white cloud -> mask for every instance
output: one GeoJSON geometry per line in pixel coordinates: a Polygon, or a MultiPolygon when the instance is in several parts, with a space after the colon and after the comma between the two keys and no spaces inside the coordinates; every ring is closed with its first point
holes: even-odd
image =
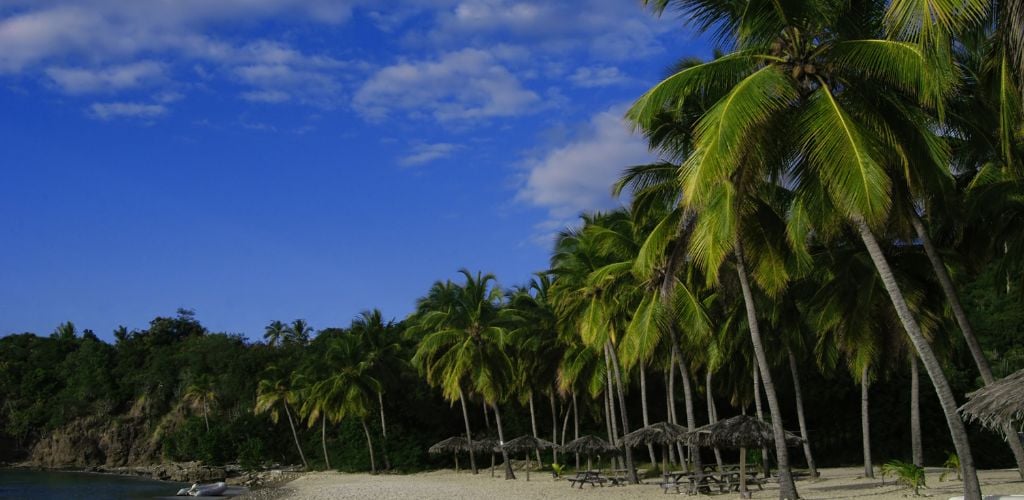
{"type": "Polygon", "coordinates": [[[457,150],[462,148],[458,145],[449,143],[436,143],[434,144],[422,144],[414,146],[410,154],[399,159],[398,163],[402,166],[416,166],[425,164],[440,159],[448,157],[457,150]]]}
{"type": "Polygon", "coordinates": [[[290,98],[289,94],[282,91],[274,90],[266,90],[262,91],[254,91],[244,92],[240,95],[243,99],[254,102],[277,103],[288,101],[290,98]]]}
{"type": "Polygon", "coordinates": [[[55,67],[47,68],[45,72],[61,89],[68,93],[77,94],[96,92],[110,92],[139,86],[160,78],[164,77],[164,66],[160,63],[152,61],[140,61],[132,64],[110,66],[103,68],[75,68],[55,67]]]}
{"type": "Polygon", "coordinates": [[[90,111],[93,117],[103,120],[109,120],[117,118],[155,118],[165,114],[168,110],[165,106],[158,104],[150,104],[131,102],[110,102],[108,103],[93,103],[90,107],[90,111]]]}
{"type": "Polygon", "coordinates": [[[370,77],[355,93],[353,104],[356,110],[370,120],[382,120],[397,111],[403,111],[413,116],[426,112],[441,122],[522,115],[538,110],[541,99],[536,93],[523,87],[519,81],[492,52],[476,49],[464,49],[459,51],[447,53],[434,60],[414,62],[403,62],[383,68],[370,77]]]}
{"type": "Polygon", "coordinates": [[[631,80],[616,67],[607,67],[597,66],[595,67],[579,67],[573,74],[569,76],[569,80],[577,86],[587,88],[601,87],[617,85],[627,83],[631,80]]]}
{"type": "Polygon", "coordinates": [[[611,186],[625,168],[633,165],[647,163],[654,159],[643,139],[632,134],[622,119],[626,106],[619,105],[594,115],[575,139],[563,146],[556,148],[526,162],[527,169],[526,180],[516,196],[518,200],[532,205],[546,208],[553,219],[567,220],[584,211],[611,207],[615,203],[610,194],[611,186]]]}

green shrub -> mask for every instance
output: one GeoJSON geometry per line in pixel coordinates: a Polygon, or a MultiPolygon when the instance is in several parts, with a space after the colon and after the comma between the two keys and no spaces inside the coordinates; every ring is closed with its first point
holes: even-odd
{"type": "Polygon", "coordinates": [[[894,476],[899,484],[902,484],[913,489],[914,496],[920,496],[919,489],[926,486],[924,469],[914,464],[897,460],[893,460],[882,465],[881,470],[883,477],[894,476]]]}

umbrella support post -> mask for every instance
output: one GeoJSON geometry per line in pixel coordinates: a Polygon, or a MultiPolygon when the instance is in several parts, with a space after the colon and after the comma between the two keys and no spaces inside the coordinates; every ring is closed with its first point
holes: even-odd
{"type": "Polygon", "coordinates": [[[457,451],[454,455],[455,463],[455,471],[457,474],[460,470],[459,461],[457,451]]]}
{"type": "Polygon", "coordinates": [[[495,478],[495,455],[492,450],[491,457],[491,465],[490,470],[492,479],[494,476],[495,478]]]}
{"type": "Polygon", "coordinates": [[[528,452],[527,451],[526,458],[526,481],[529,482],[530,478],[530,457],[528,452]]]}
{"type": "Polygon", "coordinates": [[[740,497],[746,499],[751,497],[751,493],[747,490],[746,461],[746,448],[742,447],[738,450],[740,454],[739,459],[740,470],[739,483],[739,489],[740,497]]]}

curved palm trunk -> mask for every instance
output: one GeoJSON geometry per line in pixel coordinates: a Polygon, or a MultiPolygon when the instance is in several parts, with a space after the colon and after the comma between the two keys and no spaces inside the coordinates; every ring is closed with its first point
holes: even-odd
{"type": "MultiPolygon", "coordinates": [[[[964,338],[985,385],[991,384],[995,380],[988,362],[973,330],[948,271],[937,251],[923,222],[918,215],[912,214],[911,221],[916,234],[923,244],[925,251],[964,338]]],[[[1020,477],[1024,480],[1024,447],[1011,426],[1007,425],[1003,429],[1005,439],[1009,444],[1015,459],[1020,477]]]]}
{"type": "MultiPolygon", "coordinates": [[[[505,480],[516,479],[508,454],[503,445],[501,453],[504,462],[505,472],[505,480]]],[[[499,442],[505,443],[502,423],[499,409],[496,403],[490,406],[493,410],[496,424],[499,436],[499,442]]]]}
{"type": "MultiPolygon", "coordinates": [[[[640,376],[642,410],[642,418],[645,427],[650,425],[648,408],[646,384],[645,368],[642,363],[639,368],[640,376]]],[[[653,444],[648,443],[647,447],[648,447],[650,463],[657,464],[657,460],[655,454],[653,444]]]]}
{"type": "Polygon", "coordinates": [[[802,446],[811,477],[818,477],[819,475],[811,450],[808,433],[806,425],[803,400],[797,363],[796,359],[792,351],[788,351],[788,355],[791,373],[793,380],[800,436],[803,440],[802,446]]]}
{"type": "MultiPolygon", "coordinates": [[[[620,368],[620,363],[615,349],[609,340],[606,344],[605,348],[611,359],[616,384],[619,403],[619,409],[622,425],[623,435],[628,434],[630,430],[625,400],[624,386],[620,368]]],[[[639,484],[639,480],[635,466],[632,450],[629,446],[624,446],[626,467],[629,480],[634,484],[639,484]]]]}
{"type": "Polygon", "coordinates": [[[932,381],[944,412],[954,445],[962,466],[964,486],[964,496],[966,500],[977,500],[981,498],[981,493],[975,466],[964,424],[957,412],[957,405],[951,389],[939,362],[916,322],[897,283],[886,258],[874,235],[861,216],[854,216],[853,221],[885,286],[896,311],[928,374],[932,381]]]}
{"type": "Polygon", "coordinates": [[[469,453],[472,473],[477,475],[478,471],[475,459],[475,454],[473,448],[473,444],[468,414],[468,410],[465,398],[460,387],[459,392],[459,399],[461,404],[465,427],[466,436],[469,449],[469,453]]]}
{"type": "MultiPolygon", "coordinates": [[[[687,428],[689,432],[693,432],[696,428],[696,422],[694,404],[693,392],[690,380],[688,368],[680,354],[676,357],[683,385],[684,401],[687,423],[687,428]]],[[[691,445],[690,450],[690,458],[695,472],[700,472],[703,467],[700,454],[700,448],[691,445]]],[[[678,346],[674,346],[674,351],[679,354],[678,346]]],[[[680,455],[682,455],[682,449],[680,445],[680,455]]]]}
{"type": "Polygon", "coordinates": [[[364,417],[361,422],[367,442],[371,466],[371,473],[376,474],[377,472],[375,462],[375,457],[373,444],[370,432],[364,417]]]}
{"type": "Polygon", "coordinates": [[[204,401],[203,408],[203,414],[206,430],[208,434],[210,430],[210,429],[208,417],[208,408],[206,403],[204,401]]]}
{"type": "MultiPolygon", "coordinates": [[[[554,388],[551,388],[549,395],[549,400],[551,409],[552,421],[552,443],[558,444],[558,430],[557,423],[558,415],[556,407],[556,403],[554,393],[554,388]]],[[[557,448],[552,448],[552,463],[558,463],[557,448]]]]}
{"type": "MultiPolygon", "coordinates": [[[[574,387],[572,394],[572,407],[574,423],[574,440],[579,438],[579,419],[577,399],[575,388],[574,387]]],[[[580,458],[578,452],[575,455],[575,464],[577,471],[580,466],[580,458]]]]}
{"type": "MultiPolygon", "coordinates": [[[[537,428],[535,412],[533,393],[531,391],[529,399],[529,403],[530,417],[532,430],[532,434],[535,439],[539,439],[537,428]]],[[[535,452],[538,464],[542,466],[541,461],[540,450],[536,448],[535,452]]]]}
{"type": "Polygon", "coordinates": [[[305,470],[309,470],[308,464],[297,436],[297,432],[295,428],[294,423],[287,402],[285,402],[284,405],[287,417],[291,431],[292,432],[296,447],[299,453],[305,470]]]}
{"type": "MultiPolygon", "coordinates": [[[[709,424],[713,424],[717,422],[717,412],[715,406],[712,389],[712,373],[708,371],[705,378],[707,404],[708,408],[708,416],[709,424]]],[[[720,450],[718,447],[713,448],[717,467],[720,472],[723,470],[724,466],[720,450]]]]}
{"type": "MultiPolygon", "coordinates": [[[[675,371],[674,364],[674,358],[670,358],[669,368],[664,373],[664,381],[666,405],[667,416],[669,422],[678,425],[677,414],[675,411],[674,390],[675,377],[673,376],[675,371]]],[[[668,446],[668,457],[671,464],[676,466],[681,462],[676,460],[676,445],[668,446]]]]}
{"type": "MultiPolygon", "coordinates": [[[[619,426],[618,417],[616,412],[615,391],[616,387],[612,378],[612,371],[610,358],[606,346],[604,358],[606,367],[606,381],[607,387],[606,394],[609,414],[610,430],[611,430],[609,442],[613,444],[617,445],[619,440],[619,433],[618,435],[619,426]]],[[[615,468],[621,468],[623,465],[621,457],[611,456],[611,462],[615,468]]]]}
{"type": "MultiPolygon", "coordinates": [[[[763,410],[760,390],[761,388],[761,383],[759,375],[759,364],[755,358],[753,370],[753,385],[755,405],[756,416],[758,420],[763,421],[763,410]]],[[[761,447],[761,462],[762,470],[766,478],[770,477],[770,466],[769,455],[767,447],[761,447]]]]}
{"type": "Polygon", "coordinates": [[[862,435],[862,445],[864,464],[864,477],[869,478],[874,478],[873,467],[871,455],[870,434],[869,399],[869,384],[868,367],[864,366],[861,371],[861,413],[862,435]]]}
{"type": "Polygon", "coordinates": [[[911,420],[912,462],[919,467],[923,467],[923,452],[919,404],[920,400],[919,373],[916,354],[910,353],[911,377],[911,406],[910,410],[911,420]]]}
{"type": "Polygon", "coordinates": [[[490,419],[488,410],[488,406],[486,402],[482,402],[482,409],[484,417],[485,422],[485,426],[490,432],[491,426],[490,419]]]}
{"type": "Polygon", "coordinates": [[[383,457],[385,470],[391,470],[387,447],[388,448],[387,432],[385,414],[382,393],[377,392],[379,406],[382,436],[382,455],[383,457]]]}
{"type": "Polygon", "coordinates": [[[329,458],[326,445],[326,418],[321,416],[321,433],[323,453],[326,466],[327,470],[331,469],[329,458]]]}
{"type": "Polygon", "coordinates": [[[742,245],[738,240],[736,248],[737,271],[743,294],[745,307],[753,346],[758,362],[771,416],[777,458],[780,490],[780,499],[796,500],[798,496],[791,472],[785,440],[785,433],[779,404],[760,333],[753,297],[744,262],[742,245]]]}

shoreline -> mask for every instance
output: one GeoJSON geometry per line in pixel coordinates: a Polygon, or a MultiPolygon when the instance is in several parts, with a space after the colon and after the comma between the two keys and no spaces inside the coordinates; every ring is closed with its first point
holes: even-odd
{"type": "Polygon", "coordinates": [[[282,466],[256,471],[246,471],[236,464],[221,466],[207,466],[197,462],[169,462],[157,464],[118,466],[114,467],[100,466],[79,466],[49,467],[30,462],[18,462],[14,463],[0,463],[1,469],[47,472],[60,472],[104,475],[164,482],[171,484],[209,483],[223,481],[236,490],[235,496],[243,496],[251,492],[276,487],[289,482],[307,473],[302,471],[296,466],[282,466]]]}
{"type": "MultiPolygon", "coordinates": [[[[575,495],[612,500],[624,500],[636,498],[663,498],[664,493],[659,485],[660,478],[650,479],[639,485],[572,488],[564,477],[556,480],[541,473],[531,475],[531,482],[522,477],[514,481],[506,481],[501,477],[492,478],[485,472],[476,475],[445,469],[404,475],[329,472],[311,472],[273,486],[250,491],[238,498],[258,500],[299,499],[348,499],[377,498],[397,500],[411,498],[446,500],[485,498],[514,498],[518,500],[537,500],[575,495]]],[[[877,500],[900,500],[912,496],[912,490],[898,485],[893,477],[883,478],[879,473],[875,479],[862,477],[863,469],[859,467],[820,468],[821,478],[801,478],[796,485],[801,497],[810,500],[838,499],[877,500]]],[[[1015,469],[979,470],[984,495],[1024,495],[1024,483],[1015,469]]],[[[923,497],[948,498],[962,494],[962,482],[955,480],[938,481],[945,468],[926,468],[927,487],[920,490],[923,497]]],[[[778,498],[778,485],[768,482],[761,491],[753,487],[752,498],[760,499],[778,498]]],[[[730,498],[736,493],[723,494],[701,495],[695,498],[730,498]]]]}

